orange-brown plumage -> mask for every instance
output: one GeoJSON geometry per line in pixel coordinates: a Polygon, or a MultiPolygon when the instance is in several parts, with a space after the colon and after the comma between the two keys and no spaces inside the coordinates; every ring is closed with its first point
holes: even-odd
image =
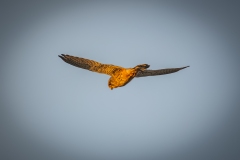
{"type": "Polygon", "coordinates": [[[185,68],[190,67],[188,66],[180,68],[173,68],[154,70],[146,70],[151,66],[147,64],[144,64],[138,65],[132,68],[125,68],[118,66],[117,66],[110,64],[104,64],[91,60],[83,58],[67,55],[63,54],[58,56],[67,63],[80,68],[99,73],[106,74],[110,76],[111,76],[108,82],[108,85],[111,90],[114,88],[120,87],[124,86],[130,82],[133,78],[138,77],[142,77],[160,75],[173,73],[185,68]]]}

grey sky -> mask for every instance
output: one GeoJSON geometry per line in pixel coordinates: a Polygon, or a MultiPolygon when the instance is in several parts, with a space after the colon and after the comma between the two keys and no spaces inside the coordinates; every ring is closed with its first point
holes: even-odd
{"type": "Polygon", "coordinates": [[[3,157],[15,158],[10,154],[27,159],[45,158],[72,159],[161,159],[209,159],[229,157],[238,159],[239,133],[239,83],[239,35],[237,31],[239,24],[234,17],[239,13],[239,4],[190,3],[136,2],[55,2],[29,3],[3,4],[2,19],[4,24],[1,28],[1,99],[3,138],[3,157]],[[172,68],[190,65],[191,67],[170,75],[140,78],[136,78],[124,87],[118,88],[111,91],[107,86],[108,76],[91,72],[74,67],[63,62],[57,55],[68,54],[91,59],[104,63],[119,65],[125,67],[133,67],[138,64],[146,63],[151,65],[149,69],[172,68]]]}

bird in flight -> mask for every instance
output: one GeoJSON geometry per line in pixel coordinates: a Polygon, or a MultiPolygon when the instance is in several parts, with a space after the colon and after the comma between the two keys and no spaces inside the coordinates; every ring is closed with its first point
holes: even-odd
{"type": "Polygon", "coordinates": [[[149,70],[150,65],[146,64],[141,64],[136,66],[132,68],[125,68],[118,66],[110,64],[104,64],[97,62],[96,61],[78,57],[73,56],[64,54],[59,55],[59,57],[65,62],[77,67],[91,71],[99,73],[106,74],[110,76],[110,78],[108,82],[108,86],[111,90],[118,87],[122,87],[129,83],[133,78],[137,77],[141,77],[152,76],[168,74],[176,72],[185,68],[190,67],[188,66],[187,66],[179,68],[170,68],[154,70],[149,70]]]}

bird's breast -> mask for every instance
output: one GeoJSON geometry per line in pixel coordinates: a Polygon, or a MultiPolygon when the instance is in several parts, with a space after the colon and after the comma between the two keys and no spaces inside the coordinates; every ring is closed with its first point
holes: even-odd
{"type": "Polygon", "coordinates": [[[109,80],[108,84],[110,87],[111,88],[115,88],[125,86],[127,84],[136,76],[137,72],[136,70],[132,69],[125,69],[123,70],[122,70],[118,72],[117,71],[114,75],[113,74],[109,80]]]}
{"type": "Polygon", "coordinates": [[[136,75],[137,72],[135,70],[131,69],[127,69],[122,72],[121,73],[119,79],[120,77],[120,82],[121,84],[120,85],[124,86],[125,85],[131,81],[136,75]]]}

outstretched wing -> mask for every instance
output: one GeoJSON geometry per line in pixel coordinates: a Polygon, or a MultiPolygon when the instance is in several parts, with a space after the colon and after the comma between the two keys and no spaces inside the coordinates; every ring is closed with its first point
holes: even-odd
{"type": "Polygon", "coordinates": [[[68,63],[74,66],[91,71],[100,73],[105,74],[107,74],[111,76],[113,74],[117,71],[124,69],[125,68],[109,64],[104,64],[91,60],[83,58],[73,56],[69,55],[62,54],[58,56],[60,57],[60,58],[67,63],[68,63]]]}
{"type": "Polygon", "coordinates": [[[165,69],[153,70],[145,70],[141,72],[140,73],[139,71],[135,77],[141,77],[152,76],[161,75],[173,73],[188,67],[190,66],[185,66],[187,67],[177,68],[169,68],[165,69]]]}

